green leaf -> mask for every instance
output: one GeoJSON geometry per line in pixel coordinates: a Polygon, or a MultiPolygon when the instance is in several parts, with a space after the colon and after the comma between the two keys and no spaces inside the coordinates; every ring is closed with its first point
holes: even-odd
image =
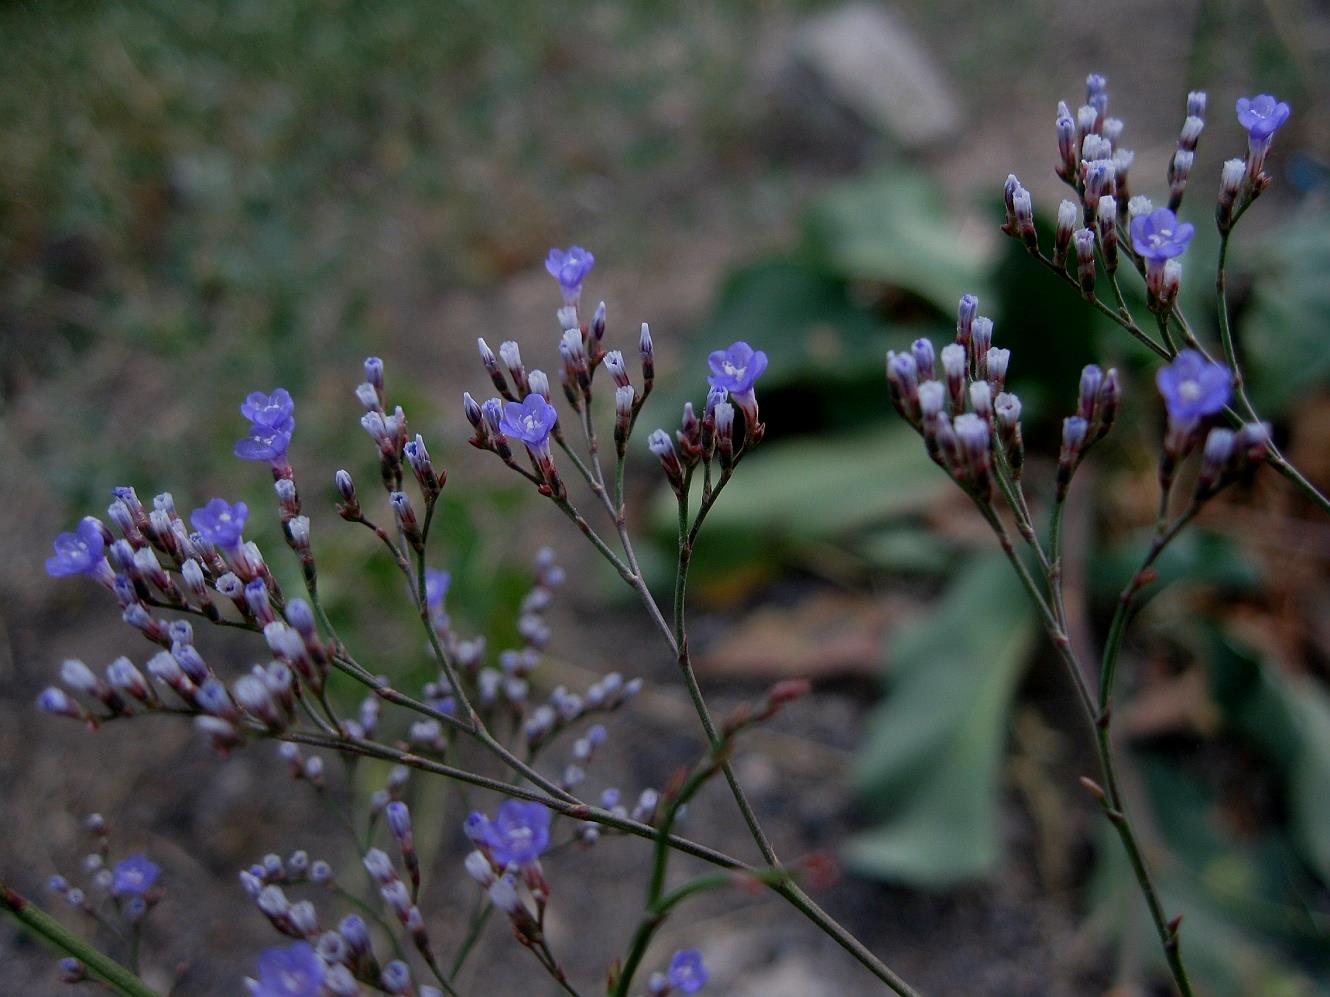
{"type": "MultiPolygon", "coordinates": [[[[760,260],[736,270],[725,281],[710,315],[696,338],[702,356],[741,338],[766,351],[769,363],[760,385],[765,390],[799,381],[828,378],[838,382],[861,377],[870,363],[876,380],[888,326],[852,297],[845,279],[793,258],[777,257],[760,260]]],[[[705,363],[695,365],[704,374],[705,363]]]]}
{"type": "Polygon", "coordinates": [[[1306,677],[1285,672],[1241,644],[1214,633],[1211,675],[1212,690],[1229,725],[1283,769],[1289,810],[1289,827],[1293,842],[1303,858],[1325,882],[1330,882],[1330,769],[1330,698],[1322,687],[1306,677]]]}
{"type": "Polygon", "coordinates": [[[841,184],[824,195],[811,210],[805,226],[806,241],[819,260],[835,272],[851,279],[877,281],[912,293],[929,302],[945,315],[951,314],[961,293],[986,294],[988,270],[992,255],[989,241],[963,238],[949,216],[939,190],[926,175],[897,167],[889,170],[841,184]]]}
{"type": "Polygon", "coordinates": [[[896,636],[888,650],[892,689],[874,715],[856,766],[855,783],[869,807],[886,815],[882,824],[853,838],[846,848],[847,863],[864,874],[925,887],[944,887],[991,873],[1000,855],[999,780],[1008,716],[1016,686],[1036,634],[1034,611],[1005,558],[995,553],[976,559],[962,572],[931,618],[896,636]]]}
{"type": "Polygon", "coordinates": [[[1330,234],[1330,212],[1305,213],[1271,233],[1254,251],[1252,260],[1256,281],[1248,311],[1237,318],[1238,346],[1256,408],[1266,417],[1284,414],[1298,398],[1330,376],[1330,337],[1325,336],[1326,316],[1330,314],[1330,234]]]}
{"type": "MultiPolygon", "coordinates": [[[[918,435],[901,421],[859,436],[831,440],[804,438],[762,444],[733,477],[706,521],[705,535],[742,534],[810,540],[837,537],[924,508],[950,484],[944,473],[931,462],[918,435]]],[[[677,505],[672,493],[662,493],[653,510],[653,522],[660,532],[673,531],[677,517],[677,505]]]]}

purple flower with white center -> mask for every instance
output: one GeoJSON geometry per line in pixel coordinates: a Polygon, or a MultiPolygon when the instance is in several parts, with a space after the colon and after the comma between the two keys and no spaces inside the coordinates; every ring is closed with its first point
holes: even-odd
{"type": "Polygon", "coordinates": [[[450,586],[451,577],[449,572],[435,569],[427,568],[425,573],[426,579],[426,603],[429,608],[437,610],[442,608],[443,603],[450,586]]]}
{"type": "Polygon", "coordinates": [[[73,532],[65,532],[58,535],[53,542],[54,555],[46,560],[46,572],[53,577],[63,577],[80,574],[92,575],[98,573],[104,563],[105,542],[97,523],[90,517],[85,517],[73,532]]]}
{"type": "Polygon", "coordinates": [[[729,391],[732,396],[739,397],[752,394],[754,384],[767,367],[768,359],[764,351],[754,351],[745,341],[737,341],[725,350],[714,351],[709,355],[708,362],[712,372],[708,379],[709,385],[729,391]]]}
{"type": "Polygon", "coordinates": [[[231,551],[239,549],[242,543],[242,533],[248,514],[247,505],[243,502],[231,504],[220,498],[213,498],[204,506],[193,511],[190,518],[191,523],[205,541],[221,549],[231,551]]]}
{"type": "Polygon", "coordinates": [[[708,974],[704,965],[700,951],[696,949],[684,949],[676,952],[672,958],[668,969],[667,976],[670,985],[684,994],[694,994],[701,990],[708,980],[708,974]]]}
{"type": "Polygon", "coordinates": [[[290,945],[269,948],[260,955],[258,962],[258,980],[248,981],[252,997],[319,997],[326,973],[326,966],[308,942],[299,941],[290,945]]]}
{"type": "Polygon", "coordinates": [[[549,844],[550,811],[540,803],[509,800],[500,806],[493,821],[476,811],[467,818],[467,834],[477,843],[487,846],[494,862],[500,867],[512,866],[527,867],[536,863],[549,844]]]}
{"type": "Polygon", "coordinates": [[[1146,259],[1149,268],[1162,268],[1164,261],[1182,255],[1195,232],[1194,225],[1178,221],[1173,211],[1162,207],[1153,210],[1147,215],[1141,215],[1131,218],[1130,232],[1134,249],[1146,259]]]}
{"type": "Polygon", "coordinates": [[[245,460],[266,461],[278,466],[284,465],[295,423],[293,415],[294,403],[288,391],[279,387],[270,394],[252,392],[240,407],[241,412],[251,423],[248,437],[235,443],[234,454],[245,460]]]}
{"type": "Polygon", "coordinates": [[[1170,365],[1159,370],[1156,377],[1157,384],[1166,406],[1170,421],[1180,426],[1190,425],[1202,418],[1220,412],[1230,399],[1232,376],[1228,368],[1220,363],[1208,361],[1196,350],[1182,350],[1170,365]]]}
{"type": "Polygon", "coordinates": [[[1237,99],[1236,108],[1238,121],[1248,132],[1250,141],[1267,143],[1272,136],[1287,120],[1291,113],[1289,105],[1268,94],[1262,94],[1251,98],[1245,97],[1237,99]]]}
{"type": "Polygon", "coordinates": [[[144,855],[140,853],[128,857],[117,863],[113,869],[112,893],[118,897],[129,896],[140,896],[152,887],[160,872],[159,867],[144,855]]]}
{"type": "Polygon", "coordinates": [[[1291,113],[1288,104],[1278,101],[1273,95],[1263,94],[1252,98],[1240,98],[1236,105],[1238,121],[1248,132],[1248,154],[1245,166],[1248,179],[1254,184],[1261,180],[1264,163],[1275,133],[1287,120],[1291,113]]]}
{"type": "Polygon", "coordinates": [[[248,395],[240,408],[241,413],[256,427],[287,432],[293,431],[295,422],[293,416],[294,404],[288,390],[279,387],[269,394],[254,392],[248,395]]]}
{"type": "Polygon", "coordinates": [[[545,264],[547,270],[559,283],[566,303],[575,303],[580,296],[582,282],[595,264],[595,258],[592,253],[578,246],[571,246],[566,250],[555,248],[550,249],[545,264]]]}
{"type": "Polygon", "coordinates": [[[549,451],[548,437],[558,419],[557,410],[539,394],[528,394],[523,402],[509,402],[504,404],[500,428],[506,436],[520,438],[532,453],[546,455],[549,451]]]}
{"type": "Polygon", "coordinates": [[[768,365],[767,355],[761,350],[753,350],[745,341],[737,341],[725,350],[714,351],[709,355],[708,362],[712,372],[708,379],[710,386],[728,391],[733,402],[745,415],[745,431],[751,437],[758,428],[758,407],[753,387],[768,365]]]}
{"type": "MultiPolygon", "coordinates": [[[[1163,207],[1132,217],[1128,226],[1133,247],[1146,260],[1146,283],[1152,302],[1171,305],[1172,295],[1167,292],[1174,281],[1167,279],[1170,273],[1180,281],[1180,265],[1173,259],[1184,252],[1195,231],[1193,224],[1178,221],[1173,211],[1163,207]]],[[[1088,269],[1082,271],[1082,288],[1088,291],[1093,287],[1093,244],[1088,269]]]]}

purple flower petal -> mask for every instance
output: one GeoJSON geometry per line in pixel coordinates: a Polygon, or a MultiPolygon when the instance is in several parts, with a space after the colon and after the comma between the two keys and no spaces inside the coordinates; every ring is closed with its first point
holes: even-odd
{"type": "Polygon", "coordinates": [[[117,896],[139,896],[146,892],[155,882],[160,872],[159,867],[140,853],[128,857],[116,864],[113,869],[112,892],[117,896]]]}

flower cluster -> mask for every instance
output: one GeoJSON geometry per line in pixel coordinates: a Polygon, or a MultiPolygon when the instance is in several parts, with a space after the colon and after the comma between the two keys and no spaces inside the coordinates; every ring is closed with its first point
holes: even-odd
{"type": "MultiPolygon", "coordinates": [[[[1058,150],[1057,175],[1074,190],[1078,200],[1061,201],[1051,254],[1043,255],[1033,217],[1032,196],[1013,174],[1004,185],[1006,215],[1003,231],[1021,239],[1031,254],[1075,282],[1086,297],[1094,301],[1099,264],[1114,282],[1124,234],[1130,261],[1145,277],[1152,310],[1167,315],[1175,305],[1182,272],[1180,260],[1195,232],[1193,225],[1178,218],[1204,122],[1208,96],[1199,90],[1188,94],[1183,125],[1168,170],[1168,206],[1156,208],[1148,197],[1132,194],[1129,180],[1135,154],[1121,144],[1123,121],[1107,116],[1108,96],[1106,79],[1094,73],[1087,80],[1087,101],[1073,114],[1065,102],[1059,103],[1055,122],[1058,150]]],[[[1227,232],[1236,218],[1270,182],[1263,169],[1273,134],[1289,118],[1289,107],[1268,94],[1237,101],[1237,120],[1248,133],[1248,157],[1224,163],[1216,215],[1221,233],[1227,232]]]]}
{"type": "Polygon", "coordinates": [[[113,862],[110,855],[111,827],[102,815],[93,813],[84,820],[84,827],[94,843],[81,861],[82,881],[73,881],[60,874],[52,875],[47,882],[47,889],[70,907],[83,913],[92,925],[110,923],[120,925],[136,936],[141,932],[144,921],[166,893],[159,882],[162,869],[143,853],[134,853],[113,862]]]}
{"type": "MultiPolygon", "coordinates": [[[[517,608],[516,644],[488,655],[485,638],[459,633],[446,607],[453,576],[427,562],[427,538],[446,475],[386,392],[384,362],[370,356],[354,394],[362,410],[360,424],[376,447],[386,517],[382,526],[345,469],[335,474],[339,516],[370,531],[400,570],[424,629],[433,674],[414,694],[360,664],[320,607],[311,531],[288,456],[294,422],[292,397],[283,389],[249,394],[241,407],[250,431],[234,448],[237,458],[269,463],[283,539],[299,560],[308,599],[284,593],[257,544],[248,538],[250,505],[214,496],[182,518],[170,493],[159,494],[147,509],[130,486],[115,488],[105,523],[91,516],[57,539],[47,567],[51,576],[91,576],[112,593],[124,620],[155,646],[143,665],[121,656],[99,671],[71,658],[37,701],[41,709],[95,726],[152,712],[186,715],[220,753],[272,738],[291,777],[330,803],[344,792],[318,749],[395,761],[385,787],[368,794],[368,838],[355,834],[377,902],[445,991],[453,992],[432,943],[422,902],[422,865],[406,791],[411,769],[456,773],[494,787],[494,779],[455,768],[457,737],[477,743],[515,772],[514,794],[491,815],[472,813],[463,829],[474,847],[464,864],[548,973],[567,983],[543,930],[551,891],[541,863],[566,812],[569,845],[591,847],[604,830],[654,839],[657,820],[665,833],[684,814],[687,796],[727,764],[708,753],[684,788],[643,789],[630,809],[612,788],[600,793],[598,809],[574,796],[610,733],[592,718],[619,709],[643,687],[642,679],[609,672],[579,689],[541,687],[539,669],[552,632],[546,614],[565,575],[548,548],[537,553],[531,585],[517,608]],[[203,654],[193,628],[210,622],[262,636],[262,661],[228,674],[221,655],[203,654]],[[335,671],[365,688],[358,709],[343,717],[327,687],[335,671]],[[534,765],[562,734],[569,734],[562,757],[540,760],[558,771],[549,777],[534,765]],[[521,759],[490,732],[503,726],[521,759]]],[[[499,394],[481,404],[463,396],[475,446],[495,453],[549,496],[654,608],[627,534],[622,487],[628,440],[654,381],[654,345],[645,323],[636,342],[641,373],[632,375],[621,351],[605,349],[606,315],[603,302],[585,322],[578,310],[582,284],[595,259],[577,246],[548,259],[565,300],[557,312],[563,393],[589,446],[585,463],[567,444],[545,372],[525,367],[516,342],[503,342],[497,355],[479,340],[482,361],[499,394]],[[615,522],[625,553],[616,556],[575,506],[553,460],[556,443],[615,522]],[[614,390],[616,473],[612,487],[600,465],[591,410],[596,372],[603,369],[614,390]]],[[[416,980],[406,958],[378,959],[365,921],[350,913],[330,928],[318,905],[352,892],[327,863],[297,849],[284,858],[275,852],[239,873],[240,884],[285,943],[263,952],[246,986],[255,995],[347,997],[369,990],[429,997],[441,992],[416,980]]],[[[754,386],[767,367],[767,355],[740,341],[710,356],[709,392],[700,414],[687,404],[677,433],[653,432],[647,443],[682,496],[699,467],[705,480],[702,517],[744,454],[764,437],[754,386]]],[[[109,868],[87,864],[107,898],[133,923],[160,895],[158,867],[136,854],[109,868]]],[[[696,993],[708,977],[697,950],[684,950],[648,983],[651,993],[696,993]]],[[[769,703],[724,725],[723,741],[775,711],[769,703]]],[[[73,906],[85,906],[88,893],[57,878],[51,885],[73,906]]],[[[61,969],[65,979],[85,979],[85,968],[75,959],[61,969]]]]}

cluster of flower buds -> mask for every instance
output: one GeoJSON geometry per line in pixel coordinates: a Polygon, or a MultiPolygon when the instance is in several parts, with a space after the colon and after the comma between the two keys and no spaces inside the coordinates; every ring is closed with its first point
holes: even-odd
{"type": "Polygon", "coordinates": [[[442,997],[442,992],[431,986],[413,987],[410,969],[403,961],[394,960],[380,966],[373,954],[367,926],[357,915],[348,915],[335,929],[321,933],[312,941],[302,940],[266,949],[257,960],[257,976],[245,980],[250,997],[357,997],[365,992],[359,984],[364,983],[374,992],[411,997],[442,997]]]}
{"type": "Polygon", "coordinates": [[[1194,91],[1188,94],[1184,121],[1179,133],[1176,149],[1169,163],[1167,176],[1170,192],[1168,209],[1176,212],[1180,207],[1194,161],[1195,152],[1203,129],[1207,98],[1206,92],[1194,91]]]}
{"type": "Polygon", "coordinates": [[[1019,398],[1005,390],[1011,351],[993,345],[993,324],[990,318],[978,314],[978,298],[967,293],[958,303],[955,341],[936,354],[932,343],[924,338],[915,342],[907,352],[888,351],[886,362],[888,389],[894,407],[923,437],[931,458],[965,489],[983,502],[991,496],[993,462],[995,453],[1018,477],[1025,458],[1019,420],[1021,408],[1019,398]]]}
{"type": "Polygon", "coordinates": [[[259,862],[238,873],[241,886],[249,897],[257,902],[264,889],[270,886],[285,886],[303,884],[321,886],[333,882],[332,867],[324,860],[311,860],[305,850],[296,850],[285,859],[274,853],[266,854],[259,862]]]}
{"type": "Polygon", "coordinates": [[[76,885],[64,876],[57,874],[48,878],[47,888],[72,908],[82,911],[95,921],[103,923],[104,912],[109,909],[124,923],[138,926],[165,894],[159,882],[161,868],[141,853],[132,854],[116,862],[110,860],[110,825],[100,814],[92,813],[84,821],[84,828],[92,838],[93,846],[83,857],[81,864],[84,886],[76,885]]]}
{"type": "MultiPolygon", "coordinates": [[[[471,445],[497,454],[503,462],[531,479],[541,493],[562,502],[568,494],[554,463],[550,440],[564,446],[558,412],[552,403],[549,377],[542,371],[525,369],[517,343],[502,342],[497,356],[483,338],[477,341],[481,360],[498,395],[480,403],[468,392],[463,395],[464,413],[473,430],[471,445]],[[514,458],[514,440],[524,445],[532,469],[528,473],[514,458]]],[[[643,380],[640,390],[633,386],[622,351],[603,349],[606,326],[605,306],[602,301],[589,322],[582,322],[578,308],[583,280],[594,264],[594,255],[575,245],[567,250],[552,249],[546,262],[547,271],[558,280],[565,304],[557,310],[562,391],[570,406],[589,422],[594,375],[602,365],[614,382],[616,453],[621,461],[638,414],[654,382],[654,357],[650,329],[643,322],[638,347],[643,380]]]]}
{"type": "Polygon", "coordinates": [[[1120,403],[1121,387],[1117,369],[1111,368],[1105,372],[1099,366],[1092,364],[1083,368],[1080,380],[1077,410],[1075,414],[1064,419],[1056,480],[1057,497],[1059,501],[1064,499],[1075,471],[1091,447],[1105,437],[1115,422],[1120,403]]]}
{"type": "Polygon", "coordinates": [[[610,672],[587,688],[584,694],[571,693],[560,685],[550,693],[548,702],[535,707],[524,724],[523,733],[529,749],[535,751],[580,719],[589,715],[616,711],[643,688],[643,679],[635,678],[625,682],[619,672],[610,672]]]}
{"type": "MultiPolygon", "coordinates": [[[[402,466],[408,441],[407,419],[401,406],[396,406],[389,412],[385,399],[383,363],[378,357],[369,357],[363,363],[366,379],[355,388],[355,397],[365,411],[361,419],[361,426],[374,442],[379,452],[381,477],[385,487],[390,493],[400,491],[403,478],[402,466]]],[[[433,468],[428,468],[430,479],[427,490],[436,493],[441,483],[434,475],[433,468]]],[[[423,463],[428,465],[428,456],[426,452],[423,463]]],[[[427,489],[426,483],[422,481],[422,489],[427,489]]],[[[339,473],[339,492],[341,485],[339,473]]]]}
{"type": "Polygon", "coordinates": [[[378,849],[370,849],[363,858],[363,865],[378,889],[380,896],[388,910],[401,924],[422,956],[431,963],[433,958],[429,937],[421,911],[414,901],[418,890],[418,863],[411,840],[410,820],[404,804],[395,801],[386,813],[392,832],[404,854],[409,854],[416,870],[413,888],[409,889],[401,879],[387,854],[378,849]]]}

